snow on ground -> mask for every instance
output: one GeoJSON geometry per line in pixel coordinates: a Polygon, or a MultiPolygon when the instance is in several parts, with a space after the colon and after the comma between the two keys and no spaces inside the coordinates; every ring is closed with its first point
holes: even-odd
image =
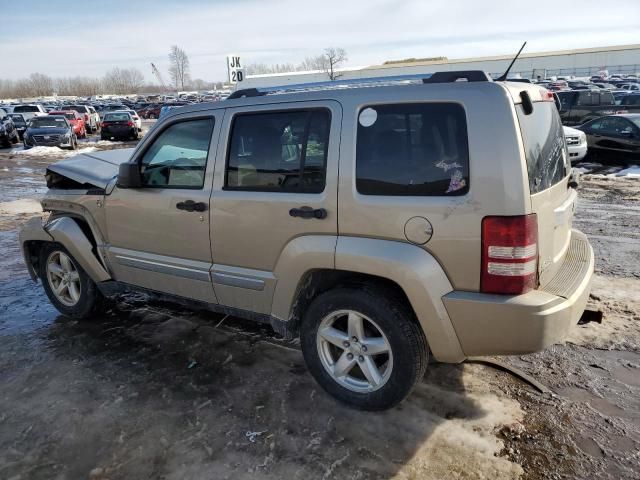
{"type": "Polygon", "coordinates": [[[42,208],[40,202],[34,199],[21,199],[7,202],[0,202],[0,215],[7,215],[11,216],[21,214],[26,214],[37,213],[42,212],[42,208]]]}
{"type": "Polygon", "coordinates": [[[640,178],[640,166],[636,165],[631,165],[630,167],[617,172],[614,176],[621,176],[633,178],[640,178]]]}
{"type": "Polygon", "coordinates": [[[36,146],[29,149],[17,149],[10,152],[11,154],[28,155],[34,157],[56,157],[54,158],[68,157],[83,153],[89,153],[97,150],[96,146],[81,147],[76,150],[62,150],[57,147],[36,146]]]}

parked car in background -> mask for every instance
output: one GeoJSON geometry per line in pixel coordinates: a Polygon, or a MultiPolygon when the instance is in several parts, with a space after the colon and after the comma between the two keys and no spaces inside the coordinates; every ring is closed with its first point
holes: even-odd
{"type": "Polygon", "coordinates": [[[622,114],[605,116],[592,120],[576,128],[584,132],[587,137],[589,152],[599,158],[615,158],[619,160],[632,159],[635,161],[640,160],[640,114],[622,114]]]}
{"type": "Polygon", "coordinates": [[[0,104],[0,108],[4,110],[6,114],[14,113],[13,112],[14,105],[4,104],[0,104]]]}
{"type": "Polygon", "coordinates": [[[96,119],[96,115],[91,111],[90,107],[86,105],[74,104],[68,104],[61,107],[59,111],[75,111],[80,114],[83,119],[85,125],[85,129],[91,133],[96,132],[99,128],[99,115],[96,119]]]}
{"type": "Polygon", "coordinates": [[[98,112],[100,116],[101,119],[103,119],[106,113],[113,112],[120,110],[128,110],[128,106],[121,104],[107,104],[102,106],[104,107],[98,112]]]}
{"type": "Polygon", "coordinates": [[[614,114],[619,110],[615,102],[613,95],[610,91],[602,90],[582,90],[580,91],[563,91],[557,92],[557,96],[560,101],[560,115],[563,124],[568,126],[579,125],[592,119],[600,116],[614,114]]]}
{"type": "Polygon", "coordinates": [[[7,114],[5,110],[0,108],[0,144],[6,147],[10,147],[11,145],[19,142],[20,138],[19,133],[13,121],[11,116],[7,114]]]}
{"type": "Polygon", "coordinates": [[[12,113],[21,113],[27,121],[34,117],[39,116],[47,115],[48,113],[42,105],[38,104],[26,104],[22,105],[18,105],[14,107],[12,113]]]}
{"type": "Polygon", "coordinates": [[[120,139],[138,139],[138,129],[131,115],[128,112],[123,111],[119,112],[108,112],[104,114],[103,120],[101,126],[101,140],[120,139]]]}
{"type": "Polygon", "coordinates": [[[140,116],[145,119],[157,119],[160,115],[160,111],[162,107],[162,104],[152,104],[138,111],[140,116]]]}
{"type": "Polygon", "coordinates": [[[627,83],[619,86],[619,89],[631,92],[640,92],[640,84],[634,83],[627,83]]]}
{"type": "Polygon", "coordinates": [[[27,127],[27,122],[22,114],[16,114],[12,113],[8,115],[12,118],[12,119],[16,129],[18,132],[20,141],[22,141],[25,131],[27,127]]]}
{"type": "Polygon", "coordinates": [[[36,146],[56,146],[62,148],[73,149],[77,149],[77,137],[71,125],[64,115],[47,115],[32,118],[28,123],[23,139],[24,148],[27,149],[36,146]]]}
{"type": "Polygon", "coordinates": [[[59,111],[53,111],[48,113],[51,115],[60,115],[65,116],[72,127],[75,133],[78,138],[87,138],[87,133],[86,124],[83,115],[78,112],[74,110],[61,110],[59,111]]]}
{"type": "Polygon", "coordinates": [[[563,130],[571,164],[581,160],[586,156],[588,148],[586,134],[582,131],[569,127],[563,125],[563,130]]]}
{"type": "Polygon", "coordinates": [[[135,110],[122,110],[130,114],[135,124],[138,129],[138,131],[142,131],[142,126],[141,119],[138,114],[135,110]]]}

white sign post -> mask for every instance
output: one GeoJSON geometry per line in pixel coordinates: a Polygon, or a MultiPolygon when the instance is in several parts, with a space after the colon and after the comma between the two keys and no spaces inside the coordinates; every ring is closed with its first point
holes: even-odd
{"type": "Polygon", "coordinates": [[[244,80],[245,77],[243,65],[241,62],[240,56],[236,55],[227,55],[228,77],[228,82],[233,84],[240,83],[244,80]]]}

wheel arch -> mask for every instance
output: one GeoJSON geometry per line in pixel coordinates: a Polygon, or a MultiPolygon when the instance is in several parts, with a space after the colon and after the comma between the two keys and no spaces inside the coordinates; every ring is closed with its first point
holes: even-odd
{"type": "Polygon", "coordinates": [[[392,291],[411,307],[426,337],[435,358],[441,361],[456,363],[465,359],[460,343],[442,300],[443,296],[451,292],[453,288],[441,266],[429,252],[417,246],[403,242],[378,239],[339,236],[335,237],[317,237],[317,242],[306,243],[305,249],[296,249],[296,253],[306,260],[297,264],[286,262],[287,267],[276,271],[277,281],[271,316],[282,323],[282,331],[297,332],[305,309],[320,294],[336,286],[348,284],[360,286],[364,283],[392,291]],[[335,242],[335,253],[332,258],[333,262],[329,262],[326,255],[312,249],[322,245],[326,248],[330,246],[329,238],[335,242]],[[323,265],[313,262],[314,257],[325,261],[323,265]]]}
{"type": "Polygon", "coordinates": [[[35,218],[26,223],[20,233],[20,240],[23,250],[24,259],[32,279],[37,279],[38,264],[38,253],[43,243],[49,243],[56,242],[64,246],[89,276],[96,283],[112,279],[110,275],[99,260],[97,253],[97,243],[90,227],[86,221],[67,215],[53,218],[44,226],[40,218],[35,218]]]}

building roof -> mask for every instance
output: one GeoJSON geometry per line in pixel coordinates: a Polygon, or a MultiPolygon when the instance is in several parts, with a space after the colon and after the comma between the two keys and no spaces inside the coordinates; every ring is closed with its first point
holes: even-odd
{"type": "MultiPolygon", "coordinates": [[[[428,61],[405,62],[377,65],[372,65],[364,69],[379,69],[405,67],[410,67],[426,65],[430,66],[460,63],[489,61],[512,60],[518,50],[514,50],[511,54],[504,55],[455,59],[428,61]]],[[[629,45],[622,45],[566,50],[527,53],[523,53],[519,56],[519,60],[529,58],[534,58],[564,55],[577,55],[582,54],[605,53],[614,51],[635,50],[640,50],[640,44],[631,44],[629,45]]]]}

